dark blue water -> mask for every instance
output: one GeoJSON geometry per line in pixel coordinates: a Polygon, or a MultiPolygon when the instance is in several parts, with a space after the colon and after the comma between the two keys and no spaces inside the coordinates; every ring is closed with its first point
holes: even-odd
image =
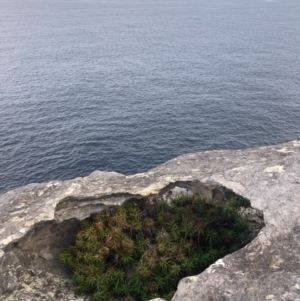
{"type": "Polygon", "coordinates": [[[129,174],[145,171],[178,155],[202,150],[243,148],[274,144],[294,139],[300,131],[300,0],[275,1],[251,0],[11,0],[0,0],[0,193],[25,184],[87,175],[96,169],[114,171],[129,174]]]}

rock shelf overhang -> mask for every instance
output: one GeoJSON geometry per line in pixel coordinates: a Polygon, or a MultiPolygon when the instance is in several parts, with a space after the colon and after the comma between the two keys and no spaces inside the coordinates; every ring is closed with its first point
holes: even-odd
{"type": "MultiPolygon", "coordinates": [[[[260,210],[264,213],[265,226],[257,237],[244,248],[218,261],[201,274],[181,280],[173,300],[190,301],[194,300],[209,301],[229,300],[233,301],[282,300],[300,300],[300,141],[292,141],[281,145],[242,150],[225,150],[194,153],[181,156],[167,162],[147,172],[129,176],[113,172],[96,171],[87,177],[64,181],[53,181],[42,184],[31,184],[8,192],[0,196],[0,300],[18,300],[16,290],[22,291],[25,300],[31,289],[22,284],[22,277],[27,274],[40,279],[48,275],[27,269],[25,259],[20,255],[25,249],[40,260],[51,261],[53,257],[49,246],[45,245],[51,235],[67,241],[65,234],[58,234],[64,231],[73,231],[78,225],[78,221],[86,218],[93,213],[101,210],[110,205],[119,205],[130,197],[158,196],[180,183],[185,183],[197,187],[224,187],[250,200],[252,207],[260,210]],[[65,221],[71,221],[67,226],[65,221]]],[[[61,300],[50,292],[43,292],[35,300],[50,300],[61,300]]],[[[67,300],[77,300],[73,295],[67,300]]],[[[19,301],[24,298],[18,295],[19,301]]]]}

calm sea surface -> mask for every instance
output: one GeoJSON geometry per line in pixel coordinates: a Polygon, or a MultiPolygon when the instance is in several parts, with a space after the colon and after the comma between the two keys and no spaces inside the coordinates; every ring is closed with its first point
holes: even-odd
{"type": "Polygon", "coordinates": [[[300,0],[265,1],[261,0],[38,0],[0,0],[0,193],[29,183],[85,176],[97,169],[130,174],[145,171],[178,155],[202,150],[243,148],[280,143],[295,139],[300,130],[300,0]]]}

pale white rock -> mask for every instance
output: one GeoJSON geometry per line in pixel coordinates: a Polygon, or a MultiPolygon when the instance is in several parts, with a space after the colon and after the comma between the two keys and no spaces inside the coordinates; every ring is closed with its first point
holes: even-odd
{"type": "Polygon", "coordinates": [[[284,172],[284,166],[282,165],[275,165],[277,166],[272,166],[268,167],[263,171],[266,173],[270,173],[275,172],[280,173],[284,172]]]}

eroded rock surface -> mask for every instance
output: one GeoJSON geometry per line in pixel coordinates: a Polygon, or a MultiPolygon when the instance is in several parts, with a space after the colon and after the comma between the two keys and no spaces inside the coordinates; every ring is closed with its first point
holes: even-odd
{"type": "Polygon", "coordinates": [[[57,256],[60,249],[71,243],[78,228],[79,221],[111,205],[119,205],[130,197],[151,196],[155,197],[165,195],[177,185],[189,185],[194,190],[216,199],[224,192],[231,190],[250,200],[252,207],[262,211],[266,225],[252,242],[244,248],[218,261],[201,274],[181,280],[173,301],[180,301],[273,300],[300,300],[300,153],[300,141],[293,141],[281,145],[244,150],[228,151],[209,151],[184,155],[169,161],[145,173],[128,176],[116,173],[96,171],[87,177],[64,181],[54,181],[44,184],[31,184],[9,192],[0,196],[0,300],[89,300],[74,294],[74,288],[66,276],[68,271],[61,270],[57,264],[57,256]]]}

